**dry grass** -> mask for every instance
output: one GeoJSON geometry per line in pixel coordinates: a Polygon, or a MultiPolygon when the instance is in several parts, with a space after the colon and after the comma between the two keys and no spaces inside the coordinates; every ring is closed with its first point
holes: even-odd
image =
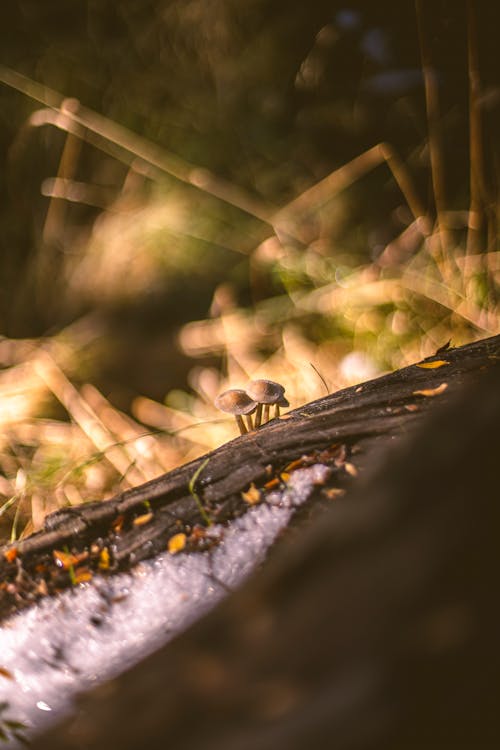
{"type": "MultiPolygon", "coordinates": [[[[85,320],[45,341],[0,341],[0,540],[14,539],[40,529],[46,514],[62,506],[100,499],[151,479],[235,437],[236,425],[215,410],[212,402],[222,389],[243,386],[249,378],[266,377],[283,383],[292,408],[348,385],[421,359],[451,338],[455,346],[500,332],[498,293],[500,282],[500,253],[495,249],[498,201],[482,185],[483,150],[477,104],[480,84],[473,36],[469,41],[471,160],[470,206],[451,212],[444,194],[439,105],[422,23],[420,27],[428,111],[430,167],[435,203],[432,216],[426,212],[413,185],[410,170],[388,144],[378,144],[309,187],[282,207],[272,206],[215,175],[182,160],[98,114],[5,68],[0,68],[0,80],[44,105],[31,116],[31,127],[54,126],[67,134],[57,175],[42,185],[49,202],[43,234],[46,239],[64,236],[67,200],[102,206],[101,215],[65,271],[72,294],[135,296],[157,277],[160,262],[150,235],[159,230],[182,242],[215,242],[248,258],[250,286],[258,289],[263,281],[278,277],[285,292],[244,308],[236,303],[231,284],[223,283],[216,289],[209,317],[182,325],[178,337],[180,349],[194,361],[185,391],[166,393],[163,404],[142,396],[134,399],[128,415],[118,410],[90,381],[82,383],[81,355],[89,338],[101,335],[85,320]],[[342,202],[344,191],[376,168],[385,169],[398,187],[409,217],[401,233],[373,261],[359,265],[331,241],[331,215],[342,202]],[[111,196],[77,180],[79,143],[85,141],[128,166],[129,173],[121,190],[111,196]],[[260,227],[254,236],[229,220],[207,220],[214,203],[240,209],[260,227]],[[160,187],[146,202],[140,195],[146,182],[160,187]],[[165,177],[178,181],[176,191],[162,192],[165,177]],[[205,365],[206,358],[220,360],[221,368],[205,365]]],[[[171,265],[193,262],[181,251],[171,265]]]]}
{"type": "MultiPolygon", "coordinates": [[[[165,403],[138,396],[131,405],[131,415],[120,412],[90,382],[75,388],[71,376],[78,375],[79,339],[70,330],[48,342],[2,342],[0,353],[4,368],[0,375],[0,530],[4,539],[13,539],[40,529],[46,514],[60,507],[105,497],[153,478],[220,445],[236,435],[235,424],[216,411],[213,402],[217,394],[228,387],[244,386],[249,378],[267,377],[283,383],[292,407],[380,373],[385,369],[403,366],[430,354],[451,337],[456,345],[500,331],[497,306],[478,301],[477,277],[484,273],[485,256],[454,255],[457,283],[452,286],[444,282],[438,266],[434,266],[428,245],[434,240],[431,235],[404,268],[383,262],[352,270],[337,281],[318,283],[314,290],[291,292],[285,297],[270,299],[248,310],[232,306],[231,298],[220,289],[217,316],[183,325],[178,336],[182,350],[199,363],[189,372],[189,391],[166,394],[165,403]],[[221,371],[202,364],[204,357],[220,356],[225,364],[221,371]],[[65,417],[50,419],[41,415],[54,410],[54,401],[64,408],[65,417]],[[336,336],[325,334],[325,325],[339,332],[336,336]]],[[[500,283],[500,254],[487,255],[490,286],[500,283]]],[[[318,260],[309,249],[303,258],[317,265],[318,260]]],[[[387,247],[385,256],[392,257],[393,249],[387,247]]]]}

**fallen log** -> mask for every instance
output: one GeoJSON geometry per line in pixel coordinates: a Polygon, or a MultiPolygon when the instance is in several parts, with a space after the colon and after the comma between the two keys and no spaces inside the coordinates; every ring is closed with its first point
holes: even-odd
{"type": "MultiPolygon", "coordinates": [[[[313,515],[282,542],[275,559],[249,584],[180,638],[88,697],[70,723],[40,739],[38,747],[164,747],[167,740],[179,747],[227,748],[308,747],[350,747],[446,747],[446,738],[463,747],[493,727],[489,695],[483,696],[480,715],[467,670],[491,688],[483,669],[486,643],[493,665],[496,657],[491,638],[483,643],[477,632],[492,613],[483,600],[482,563],[492,561],[492,484],[498,453],[500,336],[438,355],[422,363],[319,400],[226,445],[206,457],[108,502],[56,513],[44,531],[18,544],[15,558],[28,570],[24,580],[36,581],[36,568],[62,542],[75,554],[105,537],[116,569],[154,553],[182,523],[187,531],[202,522],[199,506],[188,486],[198,470],[197,495],[212,518],[227,521],[246,511],[243,495],[252,483],[265,495],[265,483],[281,481],[286,465],[320,460],[331,467],[330,480],[316,491],[313,515]],[[145,540],[132,525],[148,501],[154,516],[173,518],[145,540]],[[468,699],[475,705],[474,722],[455,715],[468,699]],[[339,501],[331,502],[330,490],[352,484],[352,489],[339,501]],[[399,453],[381,458],[389,443],[399,442],[399,453]],[[466,382],[480,380],[482,385],[464,393],[466,382]],[[119,517],[124,519],[118,535],[112,523],[119,517]],[[457,688],[462,656],[465,676],[457,688]],[[471,541],[468,533],[477,527],[481,533],[471,541]],[[471,564],[464,574],[457,560],[471,564]],[[479,715],[484,723],[470,734],[479,715]],[[477,487],[480,498],[470,502],[477,487]],[[425,414],[437,410],[434,420],[425,414]]],[[[6,559],[11,547],[4,549],[4,575],[15,562],[6,559]]]]}
{"type": "MultiPolygon", "coordinates": [[[[483,378],[477,368],[457,364],[462,356],[481,351],[488,357],[498,358],[498,338],[478,347],[445,354],[462,375],[473,370],[477,381],[420,424],[364,478],[346,502],[332,504],[300,538],[295,537],[259,575],[181,637],[122,676],[85,697],[75,718],[40,740],[35,748],[163,748],[168,744],[178,748],[372,748],[496,748],[499,737],[496,678],[500,664],[495,589],[498,566],[500,382],[498,364],[483,378]]],[[[394,405],[413,401],[416,388],[411,369],[366,387],[369,410],[379,387],[396,387],[394,405]]],[[[427,390],[452,379],[441,375],[424,384],[427,390]]],[[[308,407],[308,414],[321,414],[321,402],[308,407]]],[[[326,419],[322,428],[332,440],[326,419]]]]}
{"type": "Polygon", "coordinates": [[[498,356],[500,336],[458,348],[451,349],[414,365],[357,386],[347,388],[299,408],[249,434],[236,439],[205,456],[105,502],[99,501],[60,510],[47,517],[43,530],[13,544],[0,548],[0,620],[41,597],[74,584],[74,579],[54,553],[66,550],[73,560],[82,561],[90,572],[103,569],[103,551],[109,572],[126,568],[165,549],[169,538],[178,533],[192,534],[193,530],[206,525],[200,504],[213,521],[225,523],[249,508],[242,495],[251,485],[263,486],[278,479],[290,463],[332,447],[332,456],[323,456],[334,468],[334,485],[343,488],[351,482],[345,471],[363,463],[376,445],[386,443],[421,419],[437,400],[447,402],[470,376],[493,365],[498,356]],[[193,476],[197,478],[195,494],[190,486],[193,476]],[[356,462],[351,461],[353,451],[359,455],[356,462]],[[337,451],[340,445],[343,452],[340,460],[337,451]]]}

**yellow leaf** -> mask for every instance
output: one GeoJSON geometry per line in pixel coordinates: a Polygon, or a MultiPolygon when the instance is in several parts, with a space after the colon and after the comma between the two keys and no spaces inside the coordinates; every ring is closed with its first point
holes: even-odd
{"type": "Polygon", "coordinates": [[[261,496],[261,492],[255,486],[252,482],[248,491],[240,493],[245,502],[251,505],[254,505],[260,502],[261,496]]]}
{"type": "Polygon", "coordinates": [[[446,390],[448,386],[447,383],[443,383],[436,387],[436,388],[417,390],[413,392],[413,395],[419,395],[427,397],[432,397],[440,394],[446,390]]]}
{"type": "Polygon", "coordinates": [[[449,362],[444,360],[436,360],[429,362],[425,362],[417,364],[416,366],[423,369],[435,369],[449,364],[449,362]]]}
{"type": "Polygon", "coordinates": [[[110,565],[110,556],[109,551],[106,547],[99,553],[99,560],[98,567],[103,570],[109,569],[110,565]]]}
{"type": "Polygon", "coordinates": [[[186,545],[186,534],[182,533],[178,533],[171,537],[168,542],[168,550],[170,554],[176,554],[184,549],[186,545]]]}
{"type": "Polygon", "coordinates": [[[133,520],[133,525],[138,526],[143,525],[149,522],[153,517],[153,513],[149,512],[149,513],[144,514],[137,517],[133,520]]]}

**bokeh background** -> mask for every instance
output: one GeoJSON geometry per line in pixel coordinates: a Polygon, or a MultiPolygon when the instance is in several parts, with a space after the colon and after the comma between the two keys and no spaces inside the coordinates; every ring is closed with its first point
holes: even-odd
{"type": "Polygon", "coordinates": [[[153,477],[234,437],[236,427],[213,408],[213,398],[226,387],[243,386],[250,377],[269,377],[285,384],[292,407],[428,355],[451,339],[453,346],[498,333],[499,256],[497,247],[500,98],[496,31],[500,13],[495,3],[441,2],[282,2],[278,0],[49,0],[18,0],[3,9],[0,79],[0,426],[0,537],[13,539],[40,527],[45,513],[60,506],[105,496],[153,477]]]}

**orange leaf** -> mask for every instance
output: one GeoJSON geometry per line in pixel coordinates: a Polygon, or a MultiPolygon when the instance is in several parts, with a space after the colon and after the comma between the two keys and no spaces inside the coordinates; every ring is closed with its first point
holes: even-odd
{"type": "Polygon", "coordinates": [[[8,679],[13,680],[14,680],[14,676],[13,675],[9,670],[5,668],[0,666],[0,676],[2,676],[8,679]]]}
{"type": "Polygon", "coordinates": [[[280,482],[278,478],[276,476],[264,485],[265,490],[270,490],[275,488],[275,487],[279,486],[280,482]]]}
{"type": "Polygon", "coordinates": [[[254,483],[251,483],[249,490],[241,493],[242,498],[250,505],[254,505],[260,502],[261,496],[261,492],[256,488],[254,483]]]}
{"type": "Polygon", "coordinates": [[[335,499],[344,495],[345,494],[345,490],[340,488],[330,488],[326,489],[326,488],[321,492],[329,499],[335,499]]]}
{"type": "Polygon", "coordinates": [[[304,457],[295,460],[288,464],[285,468],[285,472],[290,473],[290,472],[295,470],[304,466],[304,457]]]}
{"type": "Polygon", "coordinates": [[[17,557],[18,553],[18,548],[16,547],[11,547],[3,553],[5,558],[8,563],[12,563],[17,557]]]}
{"type": "Polygon", "coordinates": [[[423,369],[434,369],[450,364],[448,361],[442,360],[436,360],[429,362],[425,362],[417,364],[416,366],[423,369]]]}
{"type": "Polygon", "coordinates": [[[120,514],[114,520],[111,525],[112,530],[116,533],[120,533],[123,527],[125,519],[124,515],[120,514]]]}
{"type": "Polygon", "coordinates": [[[413,395],[420,395],[426,397],[432,397],[440,394],[446,390],[448,386],[448,383],[443,383],[436,387],[436,388],[417,390],[413,392],[413,395]]]}
{"type": "Polygon", "coordinates": [[[170,554],[176,554],[181,551],[185,548],[187,539],[186,534],[182,533],[178,533],[171,537],[168,542],[168,550],[170,554]]]}
{"type": "Polygon", "coordinates": [[[77,565],[80,562],[88,557],[88,553],[84,552],[77,555],[57,550],[53,550],[53,556],[57,566],[67,570],[73,566],[77,565]]]}
{"type": "Polygon", "coordinates": [[[73,583],[76,584],[90,581],[93,576],[91,571],[86,567],[76,568],[75,572],[74,579],[73,583]]]}

